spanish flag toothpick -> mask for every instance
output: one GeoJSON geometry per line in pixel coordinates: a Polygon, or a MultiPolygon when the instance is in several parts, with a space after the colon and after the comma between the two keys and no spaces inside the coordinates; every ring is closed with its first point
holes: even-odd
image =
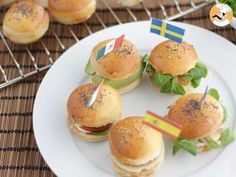
{"type": "Polygon", "coordinates": [[[182,128],[182,126],[171,120],[163,118],[162,117],[155,114],[149,111],[148,111],[144,117],[144,123],[149,126],[161,132],[161,133],[166,135],[172,138],[176,139],[180,135],[182,128]]]}

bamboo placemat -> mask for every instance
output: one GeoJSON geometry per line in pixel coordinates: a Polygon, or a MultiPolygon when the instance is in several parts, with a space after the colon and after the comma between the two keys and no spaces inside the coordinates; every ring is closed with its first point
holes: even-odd
{"type": "MultiPolygon", "coordinates": [[[[45,73],[43,73],[9,87],[0,91],[0,177],[50,177],[55,176],[41,156],[34,137],[34,132],[32,126],[32,113],[33,105],[36,93],[45,73]]],[[[222,28],[218,28],[211,23],[208,17],[209,6],[177,20],[179,21],[203,27],[208,29],[223,36],[236,44],[236,31],[229,26],[222,28]]],[[[35,68],[24,52],[24,48],[10,43],[16,57],[22,66],[24,71],[29,71],[35,68]]],[[[8,75],[14,77],[19,74],[15,68],[5,47],[0,45],[0,58],[2,66],[7,70],[8,75]]],[[[67,27],[54,22],[50,25],[59,35],[65,46],[70,46],[74,43],[74,39],[69,32],[67,27]]],[[[49,64],[46,55],[40,45],[37,43],[30,47],[32,52],[38,62],[42,65],[49,64]]],[[[61,53],[59,49],[59,45],[55,45],[55,40],[50,31],[43,39],[47,46],[51,49],[53,58],[57,58],[61,53]]],[[[116,25],[116,21],[111,16],[108,10],[98,10],[99,15],[108,26],[116,25]]],[[[88,34],[83,25],[71,26],[79,38],[82,38],[88,34]]],[[[119,8],[115,10],[123,22],[132,21],[125,10],[119,8]]],[[[97,19],[93,16],[88,22],[93,32],[101,29],[101,25],[97,21],[97,19]]],[[[148,17],[143,10],[136,9],[135,13],[140,20],[148,20],[148,17]]],[[[153,7],[151,10],[153,16],[161,17],[161,13],[160,8],[153,7]]],[[[167,5],[167,11],[171,14],[177,13],[174,5],[167,5]]],[[[185,4],[181,4],[182,9],[189,6],[185,4]]],[[[0,19],[3,14],[4,13],[0,12],[0,19]]]]}

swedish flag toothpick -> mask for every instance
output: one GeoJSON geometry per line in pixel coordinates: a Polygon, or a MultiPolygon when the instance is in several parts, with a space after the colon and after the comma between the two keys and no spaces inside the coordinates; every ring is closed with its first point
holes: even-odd
{"type": "Polygon", "coordinates": [[[161,20],[156,18],[152,18],[151,21],[151,27],[150,32],[153,33],[160,35],[177,42],[180,43],[182,43],[185,30],[181,28],[167,23],[161,20]]]}

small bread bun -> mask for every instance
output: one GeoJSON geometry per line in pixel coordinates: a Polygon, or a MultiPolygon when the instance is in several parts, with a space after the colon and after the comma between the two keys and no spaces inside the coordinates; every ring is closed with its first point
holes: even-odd
{"type": "Polygon", "coordinates": [[[24,0],[16,3],[11,6],[5,15],[3,21],[3,32],[6,37],[7,37],[12,41],[19,44],[26,44],[34,42],[41,38],[46,32],[48,30],[49,24],[49,18],[48,14],[44,9],[43,7],[32,1],[28,0],[24,0]]]}
{"type": "MultiPolygon", "coordinates": [[[[71,129],[73,133],[78,135],[84,139],[92,141],[96,136],[87,132],[87,130],[84,131],[77,127],[84,127],[97,128],[105,126],[109,124],[112,124],[121,118],[121,107],[122,109],[121,96],[116,90],[109,86],[104,84],[101,88],[97,97],[93,105],[89,108],[87,107],[87,103],[96,89],[98,85],[96,84],[87,84],[82,86],[81,86],[74,90],[71,94],[68,100],[67,106],[69,125],[72,123],[76,125],[71,129]]],[[[102,137],[98,136],[96,140],[102,137]]]]}
{"type": "Polygon", "coordinates": [[[117,0],[117,1],[121,6],[130,7],[135,5],[143,1],[144,0],[117,0]]]}
{"type": "Polygon", "coordinates": [[[141,60],[139,52],[137,48],[129,41],[125,39],[122,44],[123,45],[119,48],[114,50],[102,58],[98,60],[96,60],[97,53],[99,49],[100,49],[112,40],[112,39],[107,40],[103,41],[96,45],[92,51],[90,59],[92,66],[96,71],[96,75],[98,75],[108,79],[115,80],[119,80],[124,79],[130,76],[133,72],[139,68],[141,64],[141,60]]]}
{"type": "Polygon", "coordinates": [[[142,117],[129,117],[122,120],[117,123],[112,127],[108,137],[114,169],[119,175],[124,176],[147,176],[155,172],[162,162],[164,157],[164,146],[161,133],[151,128],[144,123],[142,117]]]}
{"type": "Polygon", "coordinates": [[[49,9],[51,13],[55,18],[58,22],[65,24],[70,24],[68,25],[76,24],[80,23],[86,20],[95,12],[96,6],[96,0],[49,0],[49,9]]]}
{"type": "Polygon", "coordinates": [[[171,40],[167,40],[157,45],[152,51],[150,57],[149,64],[151,64],[154,69],[159,73],[164,74],[169,74],[173,76],[182,75],[188,72],[190,69],[194,68],[198,59],[197,54],[193,46],[185,42],[181,44],[171,40]]]}
{"type": "Polygon", "coordinates": [[[6,5],[16,0],[0,0],[0,6],[6,5]]]}
{"type": "Polygon", "coordinates": [[[202,99],[203,95],[204,94],[198,93],[193,93],[183,96],[181,96],[170,109],[168,114],[168,118],[182,125],[183,127],[182,131],[179,138],[188,139],[198,139],[208,137],[217,130],[222,123],[224,116],[223,109],[221,105],[217,100],[212,97],[208,95],[206,97],[203,105],[201,109],[200,104],[200,100],[202,99]]]}

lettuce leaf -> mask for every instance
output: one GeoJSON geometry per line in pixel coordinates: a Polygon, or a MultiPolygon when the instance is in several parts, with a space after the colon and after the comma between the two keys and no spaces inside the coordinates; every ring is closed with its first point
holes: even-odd
{"type": "Polygon", "coordinates": [[[180,95],[184,95],[186,93],[185,90],[182,85],[179,84],[177,78],[175,77],[173,78],[172,78],[165,84],[161,87],[161,93],[172,93],[180,95]]]}
{"type": "Polygon", "coordinates": [[[196,88],[200,85],[201,79],[197,80],[193,80],[195,79],[191,80],[191,83],[194,88],[196,88]]]}
{"type": "MultiPolygon", "coordinates": [[[[175,76],[175,77],[168,74],[161,74],[155,71],[155,69],[149,64],[147,64],[145,70],[148,72],[152,72],[151,79],[151,80],[155,86],[157,86],[161,88],[161,93],[171,93],[180,95],[184,95],[186,93],[184,87],[180,84],[179,84],[177,76],[175,76]]],[[[194,68],[184,75],[184,80],[189,81],[191,82],[193,87],[195,88],[199,86],[202,78],[207,76],[207,69],[205,65],[199,62],[198,62],[194,68]]]]}
{"type": "Polygon", "coordinates": [[[234,135],[231,129],[230,128],[226,128],[228,129],[225,129],[222,133],[220,138],[222,146],[223,145],[227,145],[235,140],[235,139],[234,135]]]}
{"type": "Polygon", "coordinates": [[[207,147],[210,149],[215,149],[220,147],[224,145],[227,145],[235,140],[234,134],[233,133],[231,129],[229,128],[225,129],[221,134],[220,141],[221,143],[219,144],[215,141],[211,139],[207,138],[205,139],[206,141],[207,147]]]}
{"type": "Polygon", "coordinates": [[[182,76],[184,76],[184,80],[188,81],[186,82],[191,82],[192,86],[195,88],[197,88],[200,84],[201,79],[206,77],[208,72],[207,67],[203,64],[199,62],[197,62],[194,68],[193,68],[185,74],[182,76]]]}
{"type": "Polygon", "coordinates": [[[147,63],[149,61],[149,57],[146,53],[143,57],[142,55],[142,62],[147,63]]]}
{"type": "MultiPolygon", "coordinates": [[[[212,96],[214,98],[218,101],[220,101],[220,96],[218,90],[214,88],[212,88],[208,91],[208,95],[212,96]]],[[[221,103],[221,105],[223,109],[224,117],[223,122],[225,122],[227,118],[228,114],[226,107],[221,103]]]]}
{"type": "Polygon", "coordinates": [[[151,66],[153,65],[147,64],[145,68],[145,71],[148,72],[155,72],[155,69],[151,66]]]}
{"type": "Polygon", "coordinates": [[[185,94],[185,90],[182,85],[179,84],[177,78],[167,74],[160,74],[156,72],[154,72],[151,76],[151,80],[155,86],[157,86],[161,88],[161,93],[171,93],[180,95],[184,95],[185,94]]]}
{"type": "Polygon", "coordinates": [[[220,147],[221,145],[217,143],[217,142],[212,139],[207,138],[205,139],[206,143],[206,144],[209,149],[215,149],[220,147]]]}
{"type": "Polygon", "coordinates": [[[223,122],[225,122],[228,116],[228,112],[226,108],[222,103],[221,105],[223,109],[223,111],[224,117],[223,122]]]}
{"type": "Polygon", "coordinates": [[[208,91],[208,95],[212,96],[214,98],[218,101],[219,101],[220,97],[218,92],[217,89],[213,88],[212,88],[208,91]]]}
{"type": "Polygon", "coordinates": [[[165,74],[160,74],[156,72],[155,72],[151,75],[151,79],[154,85],[160,87],[161,87],[171,80],[172,76],[165,74]]]}
{"type": "Polygon", "coordinates": [[[173,155],[174,155],[181,149],[183,149],[187,151],[193,155],[196,156],[197,154],[197,141],[195,140],[179,139],[178,139],[174,142],[173,149],[173,155]]]}

